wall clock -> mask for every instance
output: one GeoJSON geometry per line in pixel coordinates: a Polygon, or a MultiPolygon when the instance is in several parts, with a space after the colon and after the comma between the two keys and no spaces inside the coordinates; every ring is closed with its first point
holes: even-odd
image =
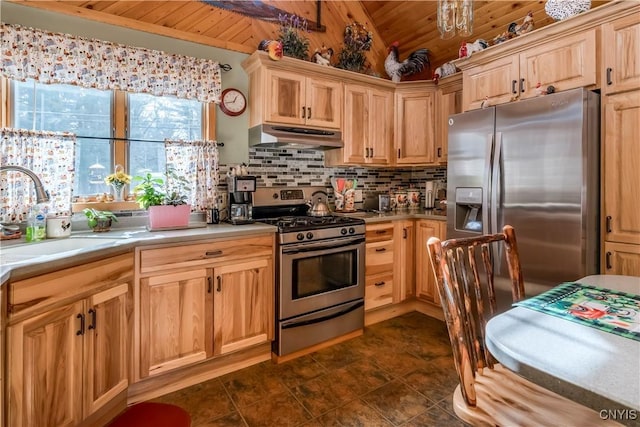
{"type": "Polygon", "coordinates": [[[237,89],[233,88],[228,88],[223,91],[221,96],[221,100],[220,107],[222,112],[230,116],[237,116],[241,114],[245,111],[247,103],[245,97],[241,91],[237,89]]]}

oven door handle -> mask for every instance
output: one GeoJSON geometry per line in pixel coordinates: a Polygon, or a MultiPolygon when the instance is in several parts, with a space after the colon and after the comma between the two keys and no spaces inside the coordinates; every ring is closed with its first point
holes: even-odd
{"type": "Polygon", "coordinates": [[[350,246],[366,242],[364,238],[357,238],[355,239],[351,239],[347,242],[337,245],[333,246],[321,244],[300,248],[282,249],[282,254],[294,254],[308,252],[314,252],[323,250],[328,249],[335,249],[350,246]]]}
{"type": "Polygon", "coordinates": [[[330,314],[329,315],[307,320],[299,321],[295,321],[284,322],[281,327],[283,329],[289,329],[319,323],[333,319],[342,316],[351,312],[365,305],[363,300],[360,300],[355,303],[351,305],[347,308],[338,312],[330,314]]]}

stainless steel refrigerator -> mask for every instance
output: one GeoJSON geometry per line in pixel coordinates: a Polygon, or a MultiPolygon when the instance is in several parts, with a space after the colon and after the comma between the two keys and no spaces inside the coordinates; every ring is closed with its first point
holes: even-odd
{"type": "MultiPolygon", "coordinates": [[[[449,116],[447,191],[447,238],[466,237],[501,231],[506,223],[515,228],[527,296],[534,295],[562,282],[574,280],[599,271],[599,95],[583,88],[449,116]]],[[[499,303],[502,309],[510,303],[511,294],[506,281],[496,280],[499,303]]],[[[509,277],[503,263],[495,265],[498,277],[509,277]]]]}

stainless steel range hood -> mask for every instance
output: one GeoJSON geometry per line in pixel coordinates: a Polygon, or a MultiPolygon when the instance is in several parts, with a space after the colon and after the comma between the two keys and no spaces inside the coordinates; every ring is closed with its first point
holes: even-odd
{"type": "Polygon", "coordinates": [[[262,124],[249,129],[249,146],[292,148],[322,150],[336,149],[343,147],[342,135],[339,130],[323,130],[290,125],[274,125],[262,124]]]}

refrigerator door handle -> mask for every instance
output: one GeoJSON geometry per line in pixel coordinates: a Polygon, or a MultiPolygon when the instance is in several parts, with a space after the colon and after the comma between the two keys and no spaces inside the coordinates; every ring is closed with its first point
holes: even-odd
{"type": "MultiPolygon", "coordinates": [[[[491,199],[490,203],[491,209],[491,218],[490,227],[491,233],[497,233],[503,231],[498,229],[499,224],[498,219],[498,213],[501,208],[499,202],[501,198],[500,192],[501,188],[501,173],[502,151],[502,132],[496,132],[496,138],[494,154],[493,156],[491,186],[491,199]]],[[[498,249],[496,254],[494,267],[496,272],[500,272],[501,268],[502,252],[502,245],[498,245],[498,249]]]]}
{"type": "Polygon", "coordinates": [[[484,167],[485,175],[483,181],[482,204],[483,207],[482,214],[483,233],[487,234],[491,232],[491,225],[489,220],[491,207],[489,203],[491,190],[491,166],[494,141],[494,133],[490,133],[486,135],[485,154],[485,163],[484,167]]]}

